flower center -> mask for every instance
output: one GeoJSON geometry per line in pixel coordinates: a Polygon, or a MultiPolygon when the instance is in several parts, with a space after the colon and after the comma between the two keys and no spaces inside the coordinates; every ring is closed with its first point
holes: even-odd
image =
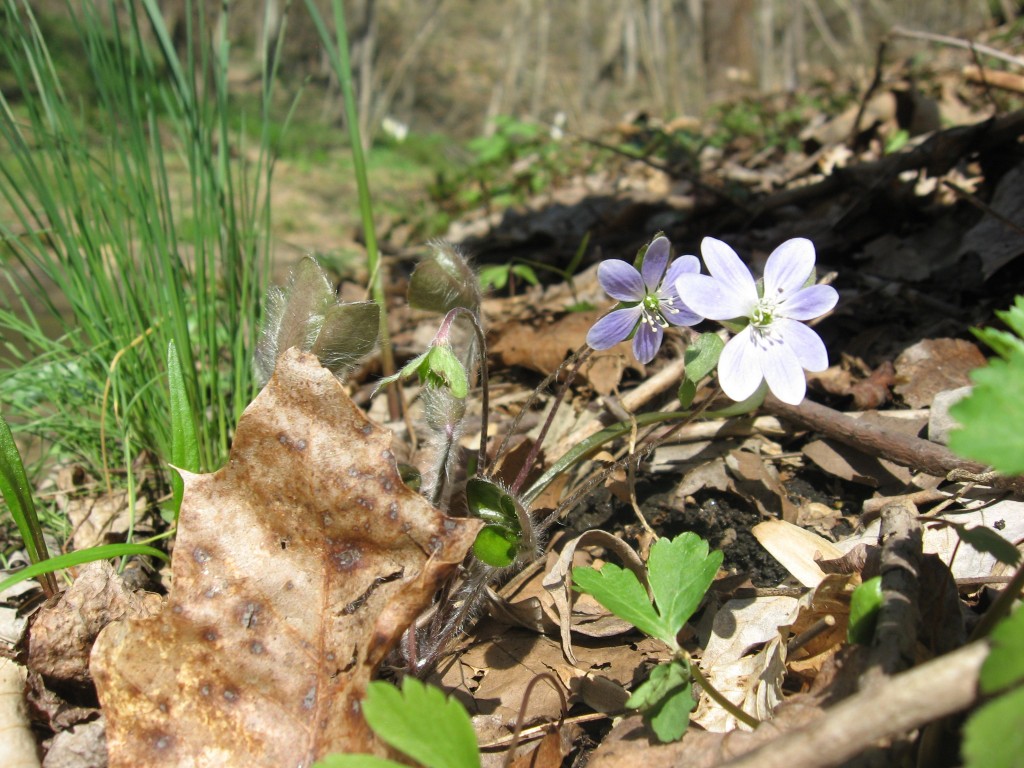
{"type": "Polygon", "coordinates": [[[667,299],[664,307],[657,296],[653,294],[647,294],[641,302],[642,308],[641,321],[650,324],[651,326],[658,325],[664,328],[668,328],[668,323],[664,318],[662,312],[666,311],[673,312],[678,311],[670,305],[673,303],[671,298],[667,299]]]}
{"type": "Polygon", "coordinates": [[[766,329],[772,324],[777,306],[776,302],[767,298],[760,298],[751,313],[751,324],[758,329],[766,329]]]}

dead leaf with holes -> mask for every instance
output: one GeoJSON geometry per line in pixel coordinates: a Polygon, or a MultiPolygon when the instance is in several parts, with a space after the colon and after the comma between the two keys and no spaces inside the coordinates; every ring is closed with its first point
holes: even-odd
{"type": "Polygon", "coordinates": [[[327,752],[385,752],[363,721],[358,703],[375,669],[471,545],[479,524],[447,517],[400,482],[387,432],[367,419],[345,394],[337,380],[312,355],[291,350],[280,358],[271,381],[241,417],[227,466],[210,475],[187,475],[173,562],[173,585],[164,611],[154,618],[110,624],[96,641],[91,668],[107,720],[110,766],[307,766],[327,752]]]}

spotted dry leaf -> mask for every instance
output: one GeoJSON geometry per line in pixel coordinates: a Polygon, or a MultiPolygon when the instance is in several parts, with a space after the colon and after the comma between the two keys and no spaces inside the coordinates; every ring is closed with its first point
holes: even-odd
{"type": "Polygon", "coordinates": [[[174,554],[172,588],[165,608],[155,619],[114,623],[100,635],[92,656],[92,670],[106,717],[111,766],[307,766],[327,752],[382,751],[362,719],[358,703],[376,667],[473,542],[478,523],[447,517],[401,483],[390,448],[391,434],[368,420],[313,355],[292,350],[281,357],[270,382],[241,418],[228,464],[215,474],[187,476],[174,554]]]}

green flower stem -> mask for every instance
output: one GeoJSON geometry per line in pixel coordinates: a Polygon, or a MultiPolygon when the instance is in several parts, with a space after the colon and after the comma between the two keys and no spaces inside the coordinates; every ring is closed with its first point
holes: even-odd
{"type": "MultiPolygon", "coordinates": [[[[332,6],[338,45],[333,43],[322,17],[313,0],[304,1],[330,60],[341,87],[358,191],[360,210],[367,252],[367,267],[370,274],[369,287],[372,298],[380,308],[380,343],[384,377],[392,375],[395,371],[395,362],[389,334],[388,317],[379,250],[377,245],[370,192],[353,89],[346,22],[342,0],[332,0],[332,6]]],[[[390,419],[397,420],[401,418],[402,409],[397,386],[388,386],[387,392],[390,419]]]]}
{"type": "MultiPolygon", "coordinates": [[[[624,421],[614,424],[594,434],[577,444],[556,461],[523,495],[522,499],[524,504],[528,505],[560,474],[607,443],[630,432],[632,428],[632,422],[624,421]]],[[[639,414],[635,418],[635,423],[639,427],[686,418],[692,416],[692,411],[674,411],[639,414]]]]}
{"type": "Polygon", "coordinates": [[[692,660],[688,660],[688,664],[691,674],[696,681],[710,697],[736,719],[753,729],[759,727],[760,722],[727,699],[722,693],[717,690],[703,674],[692,660]]]}

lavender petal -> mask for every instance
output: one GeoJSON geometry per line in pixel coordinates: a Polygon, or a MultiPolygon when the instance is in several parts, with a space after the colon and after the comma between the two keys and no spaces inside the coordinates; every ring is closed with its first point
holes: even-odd
{"type": "Polygon", "coordinates": [[[641,317],[642,307],[639,306],[615,310],[601,318],[593,325],[587,335],[586,342],[592,349],[599,350],[608,349],[623,341],[629,337],[641,317]]]}
{"type": "Polygon", "coordinates": [[[609,296],[620,301],[641,301],[646,295],[643,279],[638,271],[630,264],[624,261],[616,259],[609,259],[601,263],[598,269],[598,279],[601,286],[609,296]]]}
{"type": "Polygon", "coordinates": [[[670,252],[670,243],[666,237],[661,236],[654,239],[647,248],[641,267],[642,278],[649,292],[654,292],[661,283],[664,275],[670,252]]]}
{"type": "Polygon", "coordinates": [[[815,261],[815,250],[811,241],[805,238],[793,238],[782,243],[770,255],[765,266],[764,279],[765,297],[775,297],[798,291],[807,280],[813,269],[815,261]]]}
{"type": "Polygon", "coordinates": [[[664,332],[660,325],[655,323],[641,322],[633,341],[633,352],[639,363],[648,364],[656,355],[662,343],[664,332]]]}

